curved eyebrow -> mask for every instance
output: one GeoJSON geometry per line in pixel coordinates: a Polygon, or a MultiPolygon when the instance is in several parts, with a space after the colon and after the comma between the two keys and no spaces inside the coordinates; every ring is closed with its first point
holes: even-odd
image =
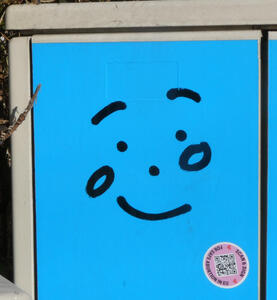
{"type": "Polygon", "coordinates": [[[121,110],[125,110],[126,108],[127,107],[125,103],[120,101],[115,101],[117,102],[113,102],[106,106],[97,113],[94,116],[91,120],[92,124],[97,125],[105,118],[116,111],[121,110]]]}
{"type": "Polygon", "coordinates": [[[170,100],[174,100],[179,97],[185,97],[191,99],[196,102],[198,103],[201,101],[201,97],[198,93],[193,91],[189,89],[175,88],[171,88],[167,93],[167,98],[170,100]]]}

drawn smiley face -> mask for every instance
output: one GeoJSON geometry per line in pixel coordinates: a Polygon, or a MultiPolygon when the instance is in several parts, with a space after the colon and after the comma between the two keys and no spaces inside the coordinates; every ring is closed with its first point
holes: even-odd
{"type": "MultiPolygon", "coordinates": [[[[179,166],[182,170],[190,172],[200,171],[210,163],[211,157],[211,148],[207,142],[201,142],[198,144],[193,144],[186,147],[181,154],[179,158],[179,166]],[[192,163],[189,162],[193,155],[199,153],[203,153],[202,157],[199,161],[192,163]]],[[[190,204],[184,204],[176,208],[160,213],[149,213],[141,211],[130,205],[124,197],[125,196],[117,196],[117,203],[125,212],[134,217],[146,220],[161,220],[171,218],[189,212],[192,208],[190,204]]],[[[100,168],[93,173],[87,182],[86,191],[90,197],[95,198],[106,192],[111,186],[115,177],[114,171],[111,167],[106,165],[100,168]],[[100,186],[96,187],[98,181],[105,176],[103,183],[100,186]]],[[[111,103],[95,114],[91,121],[93,125],[98,125],[107,117],[114,112],[127,109],[126,103],[119,101],[111,103]]],[[[187,89],[173,88],[168,91],[166,96],[168,100],[174,100],[178,98],[183,97],[190,99],[198,103],[202,100],[199,94],[191,90],[187,89]]],[[[186,140],[187,134],[182,128],[176,131],[175,137],[178,141],[182,142],[186,140]]],[[[124,152],[128,150],[128,145],[126,141],[118,141],[117,146],[117,150],[120,152],[124,152]]],[[[154,165],[150,166],[148,171],[151,176],[158,176],[160,173],[159,166],[154,165]]]]}

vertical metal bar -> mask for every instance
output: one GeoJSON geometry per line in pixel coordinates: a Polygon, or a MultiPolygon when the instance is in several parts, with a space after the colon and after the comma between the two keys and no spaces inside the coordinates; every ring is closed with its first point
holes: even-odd
{"type": "Polygon", "coordinates": [[[260,42],[260,62],[259,60],[260,68],[260,84],[259,91],[260,95],[259,104],[259,119],[260,123],[259,128],[259,243],[259,300],[266,300],[266,286],[267,264],[267,213],[268,181],[268,32],[263,30],[260,42]]]}
{"type": "MultiPolygon", "coordinates": [[[[34,112],[33,108],[31,112],[31,116],[32,142],[32,172],[33,194],[33,223],[34,227],[33,231],[34,249],[34,258],[33,256],[34,265],[33,263],[34,269],[34,300],[38,300],[38,292],[37,271],[37,243],[36,222],[36,193],[35,186],[36,188],[35,181],[35,153],[34,132],[34,112]]],[[[32,43],[32,39],[31,37],[29,42],[30,56],[30,95],[33,95],[33,60],[32,43]]]]}
{"type": "MultiPolygon", "coordinates": [[[[14,133],[11,140],[12,150],[12,166],[13,222],[14,278],[16,285],[29,294],[34,298],[34,275],[33,242],[33,194],[32,171],[32,156],[31,147],[32,143],[31,136],[31,119],[29,114],[26,119],[14,133]]],[[[18,37],[12,39],[9,44],[10,78],[10,109],[13,110],[16,106],[19,111],[24,111],[30,99],[30,58],[29,37],[18,37]]]]}

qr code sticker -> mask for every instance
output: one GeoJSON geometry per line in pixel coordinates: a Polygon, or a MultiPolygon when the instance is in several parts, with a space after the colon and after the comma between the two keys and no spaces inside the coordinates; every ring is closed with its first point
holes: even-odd
{"type": "Polygon", "coordinates": [[[218,277],[234,275],[238,274],[237,267],[236,259],[234,254],[230,253],[231,254],[226,254],[215,256],[214,257],[215,266],[217,275],[218,277]]]}

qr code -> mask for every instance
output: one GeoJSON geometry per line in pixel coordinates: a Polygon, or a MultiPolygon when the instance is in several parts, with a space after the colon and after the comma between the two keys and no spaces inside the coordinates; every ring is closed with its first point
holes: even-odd
{"type": "Polygon", "coordinates": [[[231,254],[226,254],[215,256],[214,257],[215,266],[216,270],[217,276],[221,277],[222,276],[227,276],[234,275],[238,274],[237,267],[236,259],[234,254],[230,253],[231,254]]]}

